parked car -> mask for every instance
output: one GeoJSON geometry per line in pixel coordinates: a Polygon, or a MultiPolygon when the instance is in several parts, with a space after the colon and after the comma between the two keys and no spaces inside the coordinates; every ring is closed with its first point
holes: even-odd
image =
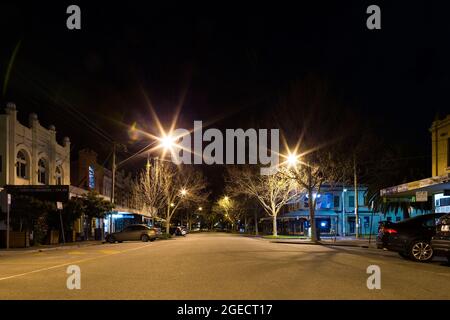
{"type": "Polygon", "coordinates": [[[112,233],[106,236],[106,241],[111,243],[127,241],[143,241],[145,242],[150,241],[154,241],[157,237],[157,233],[156,229],[155,229],[143,224],[137,224],[133,225],[126,226],[122,231],[112,233]]]}
{"type": "Polygon", "coordinates": [[[436,225],[436,220],[443,214],[435,213],[417,216],[395,223],[386,221],[380,224],[379,232],[377,238],[377,247],[397,252],[404,258],[409,258],[414,261],[425,262],[429,261],[432,259],[434,252],[431,243],[431,238],[435,235],[436,225]]]}
{"type": "Polygon", "coordinates": [[[440,217],[437,223],[436,228],[436,233],[433,237],[431,243],[436,256],[443,256],[447,257],[447,258],[450,263],[450,212],[440,217]]]}
{"type": "Polygon", "coordinates": [[[186,228],[182,226],[173,226],[175,227],[170,227],[169,231],[171,235],[180,236],[185,236],[187,233],[186,228]]]}

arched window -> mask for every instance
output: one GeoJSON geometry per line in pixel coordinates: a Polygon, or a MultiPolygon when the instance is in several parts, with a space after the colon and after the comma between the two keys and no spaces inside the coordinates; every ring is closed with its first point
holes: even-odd
{"type": "Polygon", "coordinates": [[[60,167],[58,167],[60,166],[56,167],[55,176],[56,183],[57,185],[61,185],[63,184],[63,180],[62,171],[60,167]]]}
{"type": "Polygon", "coordinates": [[[28,165],[26,156],[24,152],[23,151],[19,151],[17,154],[16,163],[16,173],[17,177],[25,179],[27,179],[27,165],[28,165]]]}
{"type": "Polygon", "coordinates": [[[47,175],[46,164],[44,160],[42,159],[41,158],[38,162],[38,182],[44,184],[47,182],[47,175]]]}

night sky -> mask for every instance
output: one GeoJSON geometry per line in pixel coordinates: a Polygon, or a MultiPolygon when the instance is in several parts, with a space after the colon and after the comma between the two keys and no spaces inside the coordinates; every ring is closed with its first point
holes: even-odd
{"type": "MultiPolygon", "coordinates": [[[[43,125],[55,124],[59,136],[69,135],[76,149],[89,147],[99,152],[102,161],[111,149],[106,138],[93,131],[80,114],[87,118],[113,139],[128,144],[130,152],[145,144],[143,140],[131,141],[125,126],[136,121],[141,128],[157,133],[143,93],[148,95],[163,123],[169,123],[180,100],[182,105],[178,127],[192,128],[193,120],[202,120],[220,128],[246,127],[263,118],[268,119],[279,110],[279,102],[295,83],[308,83],[309,79],[317,79],[328,87],[336,104],[354,112],[354,120],[372,127],[380,138],[392,144],[408,148],[410,156],[428,157],[431,152],[429,128],[437,113],[443,115],[450,111],[448,100],[450,67],[450,24],[442,1],[328,1],[310,1],[300,4],[273,2],[234,3],[230,2],[185,3],[140,1],[110,2],[85,1],[23,4],[16,2],[0,4],[0,73],[3,90],[6,71],[14,49],[20,40],[20,46],[1,102],[14,101],[24,122],[29,112],[37,112],[43,125]],[[71,4],[79,4],[82,12],[82,29],[75,31],[66,29],[66,7],[71,4]],[[382,14],[382,30],[366,29],[366,7],[371,4],[379,4],[382,14]]],[[[330,109],[329,117],[333,119],[335,110],[330,109]]]]}

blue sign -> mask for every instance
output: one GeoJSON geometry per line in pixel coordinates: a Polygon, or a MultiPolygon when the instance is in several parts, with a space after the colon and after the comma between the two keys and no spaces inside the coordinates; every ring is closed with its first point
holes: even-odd
{"type": "Polygon", "coordinates": [[[89,184],[89,188],[94,189],[95,187],[95,173],[94,168],[93,166],[89,166],[89,178],[88,180],[89,184]]]}

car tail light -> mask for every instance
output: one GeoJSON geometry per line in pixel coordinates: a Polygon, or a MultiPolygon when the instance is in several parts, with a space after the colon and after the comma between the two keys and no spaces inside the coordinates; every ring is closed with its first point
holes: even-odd
{"type": "Polygon", "coordinates": [[[383,232],[390,234],[394,234],[398,233],[397,230],[390,228],[385,228],[384,227],[383,232]]]}

